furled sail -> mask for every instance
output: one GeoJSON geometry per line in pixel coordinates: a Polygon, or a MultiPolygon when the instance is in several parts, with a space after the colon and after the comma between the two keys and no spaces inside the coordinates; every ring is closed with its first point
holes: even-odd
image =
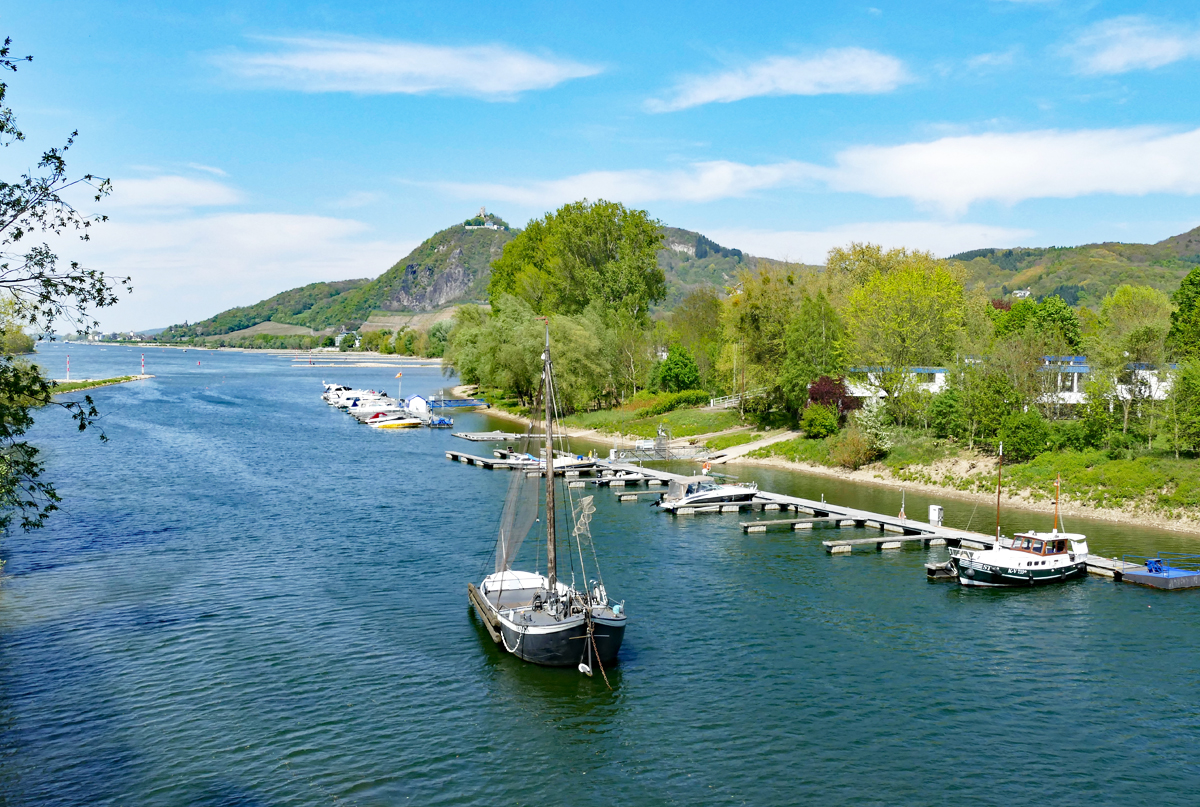
{"type": "Polygon", "coordinates": [[[510,569],[523,541],[528,534],[538,515],[538,506],[539,478],[535,476],[531,478],[522,470],[512,472],[500,525],[496,549],[496,562],[495,571],[500,572],[510,569]]]}

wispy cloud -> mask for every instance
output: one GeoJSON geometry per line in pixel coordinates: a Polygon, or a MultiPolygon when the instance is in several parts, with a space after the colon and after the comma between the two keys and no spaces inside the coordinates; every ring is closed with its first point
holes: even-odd
{"type": "Polygon", "coordinates": [[[1002,51],[979,54],[967,60],[967,66],[973,69],[982,69],[1011,66],[1015,61],[1019,49],[1015,46],[1006,50],[1002,51]]]}
{"type": "Polygon", "coordinates": [[[185,164],[190,168],[222,177],[227,177],[228,175],[226,171],[220,168],[192,162],[185,164]]]}
{"type": "Polygon", "coordinates": [[[235,212],[201,216],[187,212],[174,216],[123,216],[95,229],[91,239],[78,255],[89,266],[132,278],[134,291],[115,307],[100,312],[105,329],[147,328],[200,319],[234,306],[250,304],[290,288],[318,281],[376,276],[418,243],[374,239],[368,226],[356,220],[323,216],[235,212]]]}
{"type": "Polygon", "coordinates": [[[404,42],[328,36],[299,38],[274,38],[265,40],[277,46],[274,50],[221,57],[218,62],[234,75],[257,85],[309,92],[348,92],[366,94],[414,94],[437,93],[472,96],[495,100],[509,100],[526,91],[550,88],[568,80],[600,74],[602,68],[548,55],[537,55],[500,45],[453,47],[404,42]]]}
{"type": "Polygon", "coordinates": [[[654,112],[669,112],[715,102],[726,103],[759,96],[845,94],[875,94],[888,92],[911,80],[903,63],[892,56],[861,48],[829,49],[812,57],[772,57],[742,68],[703,76],[689,77],[680,82],[666,99],[651,99],[646,102],[647,109],[654,112]]]}
{"type": "Polygon", "coordinates": [[[1161,24],[1141,16],[1122,16],[1099,22],[1087,29],[1064,50],[1075,61],[1078,72],[1089,75],[1105,75],[1118,74],[1140,69],[1154,69],[1182,60],[1200,56],[1200,31],[1190,28],[1161,24]]]}
{"type": "Polygon", "coordinates": [[[583,173],[560,179],[509,184],[497,183],[438,183],[435,187],[452,195],[470,199],[483,199],[533,206],[552,206],[582,198],[601,198],[637,204],[666,200],[704,202],[733,197],[742,197],[763,189],[800,183],[812,175],[815,167],[798,162],[786,162],[754,166],[728,161],[697,162],[681,169],[600,171],[583,173]]]}
{"type": "Polygon", "coordinates": [[[435,183],[433,187],[447,194],[468,199],[548,208],[579,198],[602,198],[636,204],[666,201],[701,203],[744,196],[779,187],[801,187],[906,199],[953,217],[964,214],[974,203],[990,201],[1012,204],[1033,198],[1072,198],[1096,194],[1135,196],[1157,193],[1200,195],[1200,129],[1175,133],[1155,126],[1134,128],[962,135],[897,145],[852,147],[837,153],[831,166],[792,161],[755,165],[726,161],[699,162],[678,169],[644,169],[586,172],[559,179],[506,183],[435,183]]]}
{"type": "Polygon", "coordinates": [[[824,263],[828,250],[836,246],[844,246],[853,241],[868,241],[888,248],[903,246],[931,251],[937,255],[944,256],[982,247],[1012,247],[1034,236],[1033,231],[969,223],[951,223],[924,221],[870,222],[846,224],[821,230],[803,230],[781,231],[754,229],[717,229],[706,233],[720,243],[731,245],[757,256],[814,264],[824,263]]]}
{"type": "Polygon", "coordinates": [[[231,205],[241,201],[241,192],[219,181],[171,175],[164,175],[145,179],[134,178],[113,180],[113,192],[110,198],[104,201],[102,205],[123,208],[140,208],[159,212],[172,210],[231,205]]]}
{"type": "Polygon", "coordinates": [[[899,197],[942,209],[946,214],[960,215],[973,203],[988,200],[1013,203],[1036,198],[1073,198],[1092,194],[1141,195],[1153,193],[1200,194],[1200,129],[1176,133],[1153,127],[1129,128],[1070,131],[1047,130],[1022,133],[998,133],[941,138],[932,142],[850,148],[839,153],[824,179],[832,189],[886,197],[899,197]]]}

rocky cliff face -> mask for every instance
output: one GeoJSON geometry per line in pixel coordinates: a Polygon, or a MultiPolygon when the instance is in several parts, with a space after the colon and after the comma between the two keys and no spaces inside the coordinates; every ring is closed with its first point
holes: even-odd
{"type": "Polygon", "coordinates": [[[439,309],[451,303],[485,299],[491,262],[500,256],[504,246],[514,236],[509,230],[471,229],[459,225],[437,233],[373,282],[372,296],[375,300],[375,307],[382,310],[429,311],[439,309]]]}

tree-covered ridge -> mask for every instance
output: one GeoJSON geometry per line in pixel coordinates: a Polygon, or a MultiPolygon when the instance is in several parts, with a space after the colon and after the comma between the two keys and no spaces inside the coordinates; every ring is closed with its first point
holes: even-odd
{"type": "Polygon", "coordinates": [[[657,255],[658,263],[667,279],[667,294],[663,308],[673,309],[692,291],[707,285],[723,288],[733,283],[738,270],[756,259],[746,255],[740,250],[723,247],[699,233],[672,227],[662,227],[663,245],[657,255]]]}
{"type": "Polygon", "coordinates": [[[1013,291],[1029,288],[1036,299],[1058,294],[1068,304],[1096,307],[1108,292],[1125,283],[1150,286],[1171,295],[1189,270],[1200,264],[1200,227],[1190,231],[1153,244],[1109,242],[1071,247],[994,249],[978,249],[953,255],[950,259],[964,263],[969,288],[982,290],[994,297],[1001,297],[1013,291]]]}
{"type": "Polygon", "coordinates": [[[160,335],[160,339],[171,340],[202,336],[218,336],[245,329],[264,322],[271,321],[308,326],[307,315],[317,304],[342,296],[369,283],[368,279],[314,283],[286,291],[253,305],[230,309],[197,323],[171,326],[160,335]]]}

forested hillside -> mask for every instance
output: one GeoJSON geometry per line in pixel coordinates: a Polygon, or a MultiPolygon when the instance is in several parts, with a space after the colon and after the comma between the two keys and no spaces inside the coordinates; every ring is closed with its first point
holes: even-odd
{"type": "Polygon", "coordinates": [[[1152,244],[1133,244],[1110,242],[1072,247],[995,249],[980,249],[953,255],[950,259],[963,261],[966,267],[969,287],[985,289],[992,297],[1002,297],[1012,291],[1029,288],[1036,299],[1056,294],[1070,305],[1097,306],[1106,294],[1122,284],[1147,285],[1171,295],[1190,270],[1200,264],[1200,226],[1186,233],[1152,244]]]}
{"type": "Polygon", "coordinates": [[[314,306],[339,297],[362,287],[371,282],[368,278],[352,280],[315,283],[286,291],[253,305],[231,309],[196,323],[171,326],[163,331],[159,338],[165,341],[195,337],[223,335],[269,321],[306,325],[307,316],[314,306]]]}

